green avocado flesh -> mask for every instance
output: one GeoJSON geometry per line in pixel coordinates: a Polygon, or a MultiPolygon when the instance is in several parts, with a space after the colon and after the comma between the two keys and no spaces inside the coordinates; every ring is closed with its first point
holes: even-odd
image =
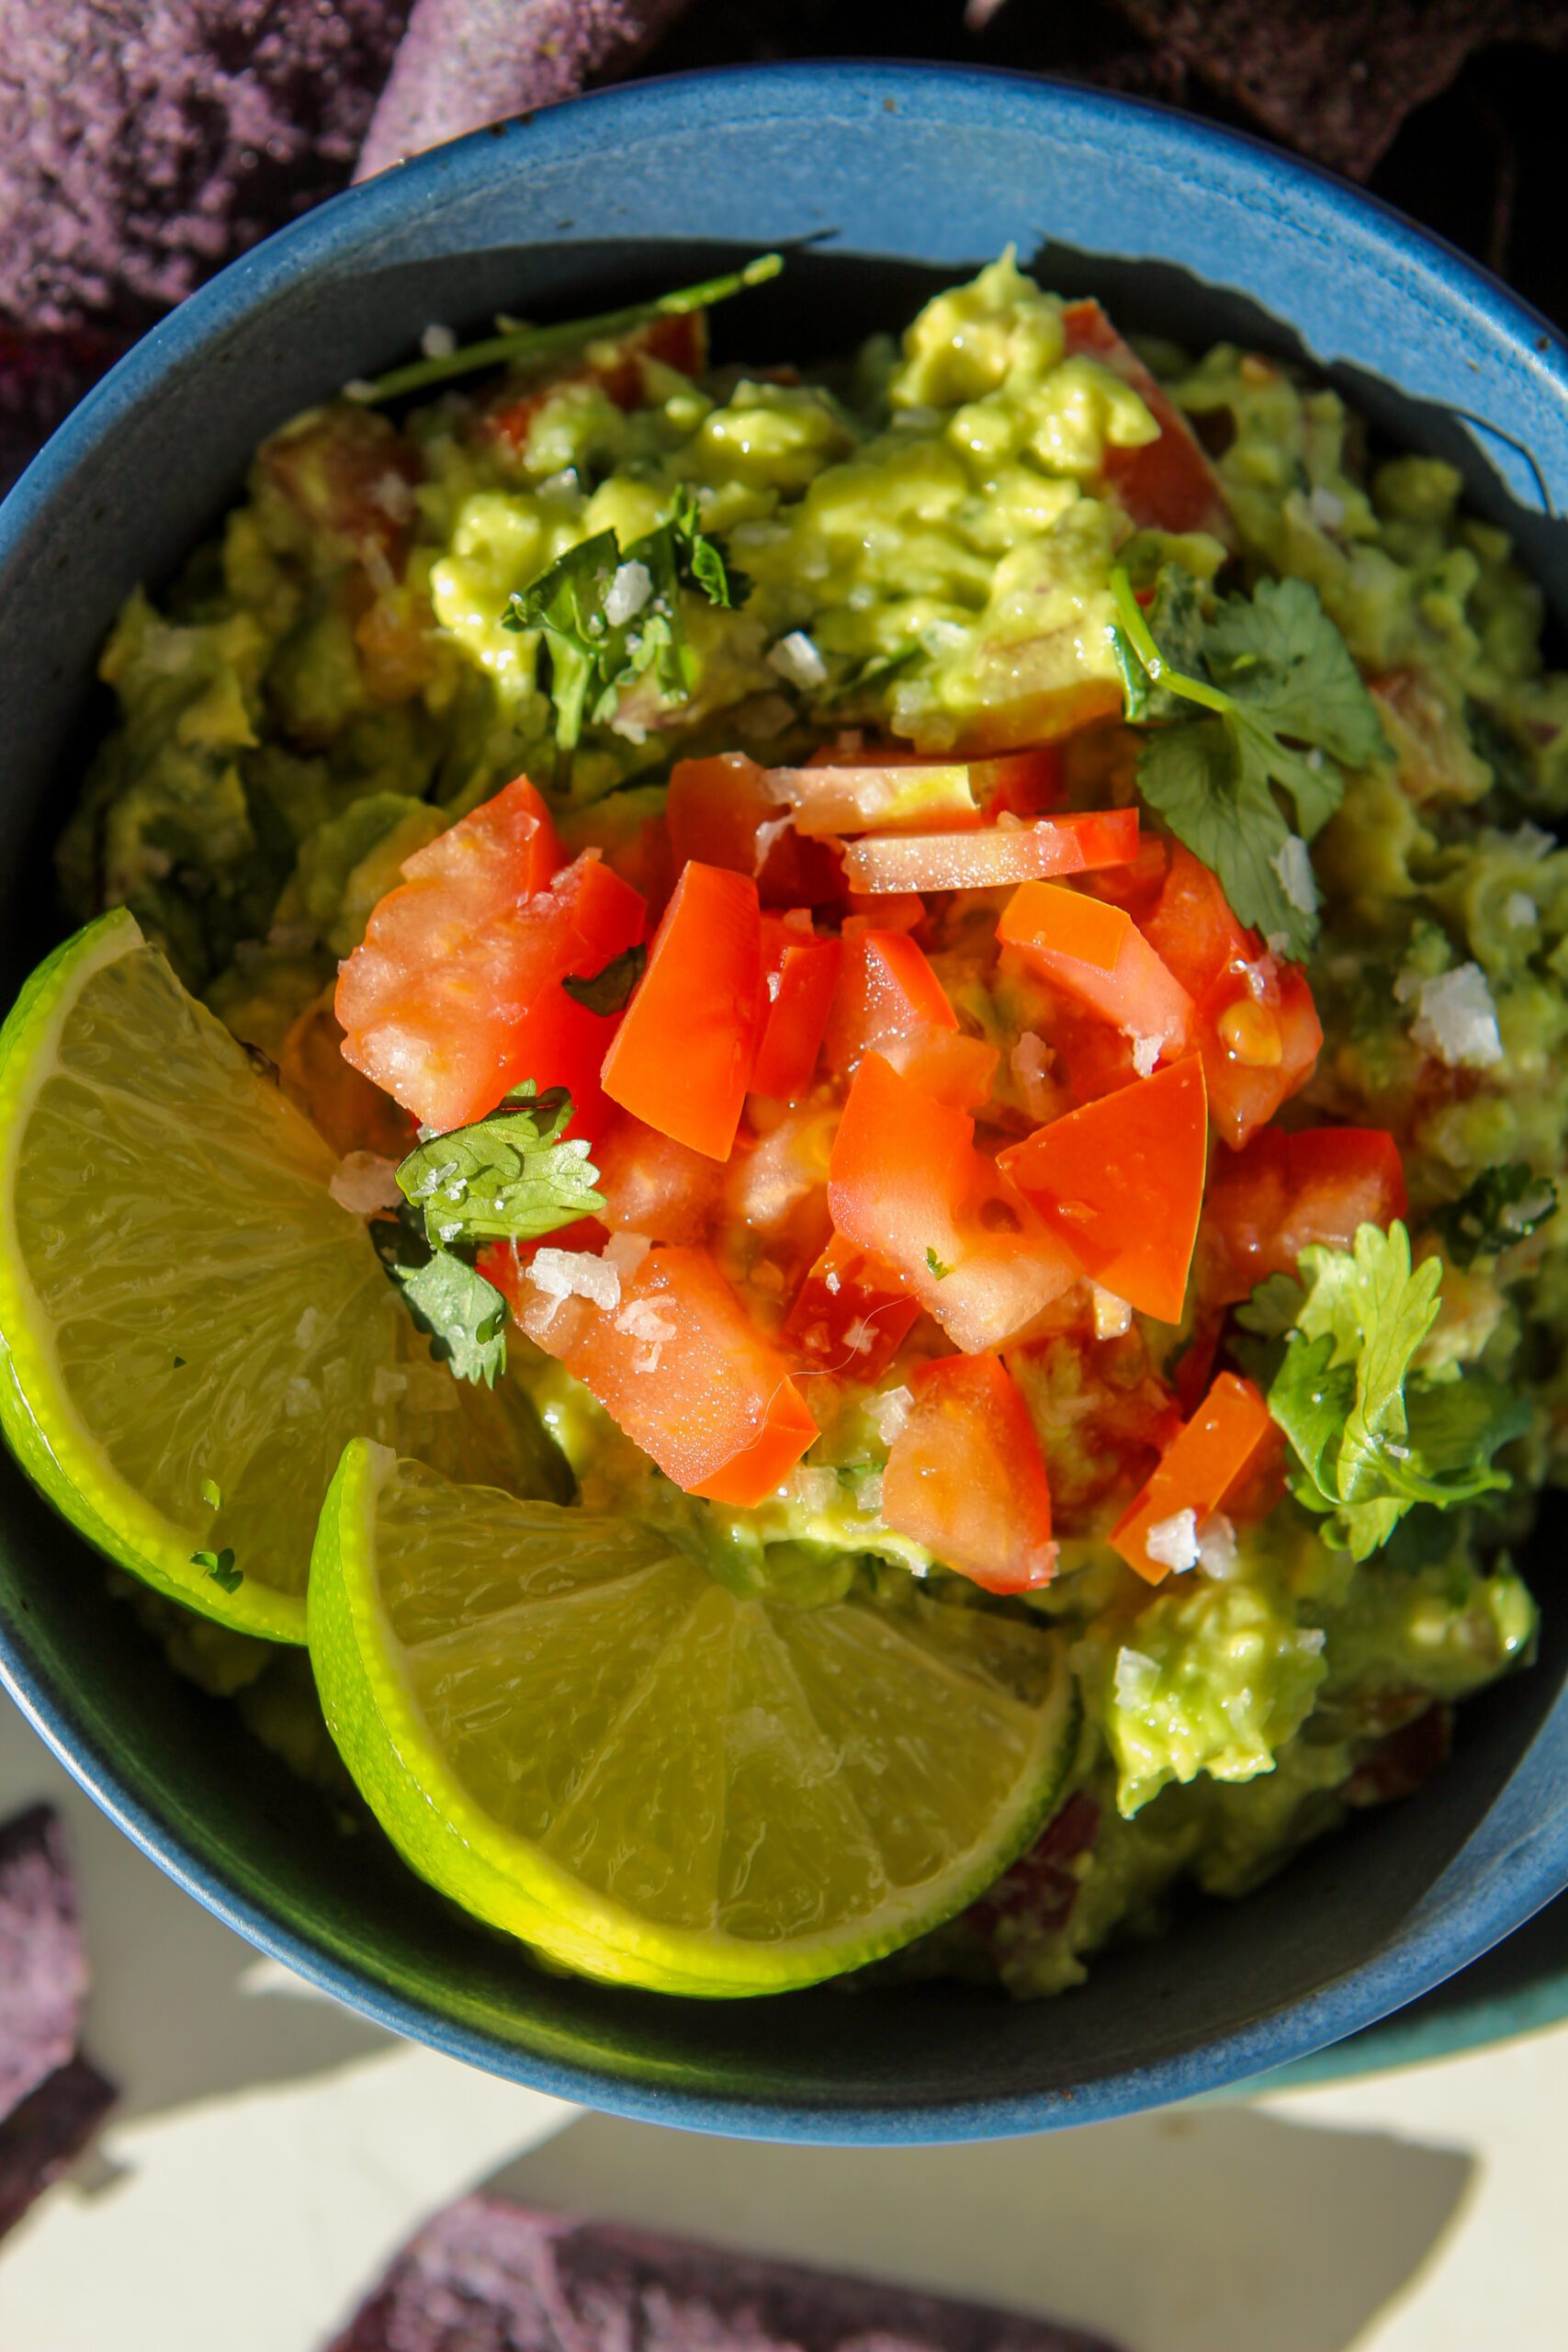
{"type": "MultiPolygon", "coordinates": [[[[1343,802],[1312,845],[1323,923],[1306,970],[1325,1035],[1315,1073],[1283,1121],[1393,1128],[1403,1154],[1415,1250],[1444,1249],[1443,1303],[1422,1363],[1482,1369],[1531,1403],[1532,1428],[1508,1450],[1512,1488],[1460,1510],[1416,1509],[1389,1544],[1358,1565],[1291,1498],[1237,1533],[1234,1556],[1146,1587],[1106,1542],[1130,1430],[1192,1334],[1139,1317],[1096,1347],[1042,1348],[1016,1374],[1042,1441],[1063,1545],[1057,1578],[1029,1597],[997,1603],[879,1519],[880,1477],[899,1398],[842,1381],[808,1469],[757,1510],[694,1504],[668,1485],[562,1369],[514,1339],[513,1362],[591,1508],[666,1519],[733,1589],[811,1604],[917,1576],[951,1606],[1026,1611],[1067,1648],[1084,1713],[1069,1793],[1043,1846],[980,1905],[889,1962],[1050,1995],[1077,1983],[1097,1946],[1156,1928],[1177,1884],[1239,1895],[1355,1807],[1404,1792],[1441,1757],[1451,1704],[1529,1659],[1535,1605],[1514,1564],[1539,1495],[1568,1461],[1568,1216],[1493,1225],[1466,1198],[1487,1170],[1562,1170],[1568,1118],[1568,857],[1550,829],[1568,805],[1568,679],[1541,666],[1542,600],[1499,531],[1464,510],[1458,473],[1436,458],[1382,453],[1336,393],[1241,349],[1139,351],[1212,459],[1235,539],[1140,525],[1116,492],[1160,428],[1134,380],[1071,344],[1063,304],[1002,259],[847,362],[754,375],[645,360],[632,405],[594,356],[437,389],[388,413],[343,399],[288,426],[258,454],[244,497],[164,595],[129,600],[100,663],[118,709],[59,849],[63,888],[77,918],[122,903],[234,1034],[278,1059],[298,1040],[405,860],[520,773],[555,789],[567,848],[633,844],[677,759],[731,751],[792,768],[843,735],[958,762],[1024,746],[1067,694],[1089,719],[1064,753],[1076,806],[1131,798],[1111,579],[1120,563],[1138,588],[1173,566],[1204,594],[1284,577],[1310,582],[1376,695],[1393,756],[1347,776],[1343,802]],[[675,705],[637,685],[588,724],[563,770],[539,634],[502,626],[508,602],[565,551],[611,528],[623,547],[658,526],[682,484],[750,592],[731,608],[684,596],[693,684],[675,705]],[[1495,1014],[1499,1054],[1468,1057],[1443,1024],[1444,978],[1469,970],[1495,1014]]],[[[226,1692],[300,1770],[336,1787],[335,1761],[298,1665],[197,1624],[170,1635],[179,1667],[226,1692]]],[[[953,945],[941,975],[971,1029],[1027,1030],[1027,1008],[996,1004],[953,945]]]]}

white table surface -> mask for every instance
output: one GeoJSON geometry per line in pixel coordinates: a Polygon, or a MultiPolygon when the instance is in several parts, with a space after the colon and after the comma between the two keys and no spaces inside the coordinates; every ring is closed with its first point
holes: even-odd
{"type": "Polygon", "coordinates": [[[1035,2310],[1100,2327],[1132,2352],[1543,2352],[1568,2346],[1568,2028],[1440,2065],[1230,2106],[1179,2109],[1025,2142],[939,2150],[844,2152],[737,2144],[584,2115],[380,2033],[255,1954],[161,1876],[94,1809],[0,1695],[0,1816],[39,1796],[60,1804],[73,1835],[96,1980],[86,2044],[124,2094],[96,2153],[0,2245],[0,2348],[20,2352],[315,2352],[422,2218],[481,2184],[530,2200],[1035,2310]]]}

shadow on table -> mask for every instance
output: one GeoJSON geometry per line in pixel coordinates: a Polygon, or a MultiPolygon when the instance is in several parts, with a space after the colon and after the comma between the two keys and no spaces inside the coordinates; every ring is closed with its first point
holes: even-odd
{"type": "Polygon", "coordinates": [[[1467,2154],[1233,2109],[1176,2110],[1022,2142],[935,2149],[858,2151],[737,2143],[590,2116],[494,2177],[488,2188],[532,2203],[649,2227],[1055,2317],[1104,2331],[1130,2352],[1349,2352],[1375,2314],[1415,2277],[1449,2228],[1465,2198],[1473,2165],[1467,2154]]]}
{"type": "Polygon", "coordinates": [[[0,1693],[0,1816],[40,1797],[56,1804],[66,1820],[73,1851],[93,1983],[85,2036],[93,2057],[119,2084],[117,2123],[246,2089],[323,2073],[390,2047],[393,2038],[266,1960],[160,1872],[78,1790],[4,1693],[0,1693]]]}

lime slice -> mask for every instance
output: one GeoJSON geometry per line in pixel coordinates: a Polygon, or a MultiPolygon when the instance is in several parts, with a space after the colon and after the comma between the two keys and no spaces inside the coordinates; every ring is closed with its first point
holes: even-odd
{"type": "Polygon", "coordinates": [[[73,936],[33,975],[0,1034],[0,1424],[22,1464],[51,1501],[101,1550],[164,1592],[240,1631],[302,1643],[310,1546],[322,1498],[345,1442],[360,1432],[395,1442],[451,1471],[539,1491],[555,1455],[523,1398],[463,1388],[430,1357],[384,1272],[363,1223],[331,1197],[333,1154],[217,1020],[188,995],[127,912],[115,910],[73,936]]]}
{"type": "Polygon", "coordinates": [[[918,1596],[895,1608],[853,1596],[815,1609],[738,1597],[656,1529],[454,1483],[362,1441],[348,1447],[322,1514],[309,1585],[310,1651],[329,1728],[361,1792],[408,1862],[467,1910],[579,1973],[666,1992],[713,1996],[761,1994],[802,1985],[869,1962],[951,1917],[986,1888],[1028,1843],[1058,1795],[1074,1747],[1077,1710],[1063,1636],[1043,1626],[918,1596]]]}

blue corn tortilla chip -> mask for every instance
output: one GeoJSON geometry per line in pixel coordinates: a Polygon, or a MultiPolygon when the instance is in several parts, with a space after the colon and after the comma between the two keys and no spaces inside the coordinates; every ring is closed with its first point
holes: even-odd
{"type": "Polygon", "coordinates": [[[50,2075],[0,2123],[0,2238],[4,2237],[32,2204],[84,2151],[116,2097],[114,2086],[87,2061],[75,2057],[50,2075]]]}
{"type": "Polygon", "coordinates": [[[410,2244],[329,2352],[1113,2352],[1104,2340],[1040,2320],[637,2232],[544,2214],[505,2201],[475,2197],[435,2217],[410,2244]]]}
{"type": "Polygon", "coordinates": [[[0,1825],[0,2118],[6,2117],[51,2075],[68,2064],[75,2051],[88,1974],[62,1828],[52,1808],[40,1804],[0,1825]]]}

